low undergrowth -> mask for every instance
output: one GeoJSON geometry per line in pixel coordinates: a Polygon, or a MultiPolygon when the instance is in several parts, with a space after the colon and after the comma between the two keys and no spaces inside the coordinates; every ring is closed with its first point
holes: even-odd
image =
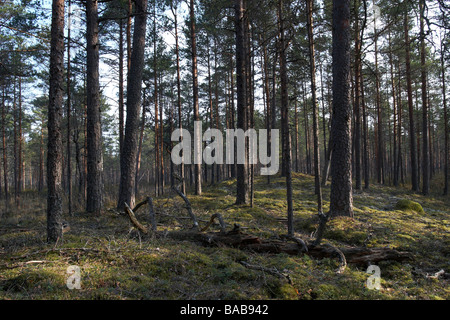
{"type": "MultiPolygon", "coordinates": [[[[290,256],[283,254],[260,254],[227,247],[204,247],[192,242],[141,234],[132,227],[126,216],[117,214],[113,209],[106,210],[101,216],[94,217],[80,211],[65,217],[71,228],[56,245],[46,244],[45,197],[35,196],[27,200],[27,207],[4,210],[0,220],[0,299],[308,299],[450,299],[449,279],[431,276],[443,269],[448,275],[450,262],[450,233],[449,199],[436,195],[428,197],[410,193],[407,189],[373,185],[370,190],[354,194],[354,218],[335,218],[328,223],[324,240],[336,246],[388,247],[412,253],[415,260],[405,263],[387,261],[379,264],[381,272],[381,290],[370,290],[366,284],[369,275],[364,268],[351,265],[341,274],[334,273],[339,263],[336,259],[315,260],[308,256],[290,256]],[[71,290],[66,286],[69,265],[80,267],[81,288],[71,290]],[[241,261],[267,269],[273,268],[290,277],[292,283],[267,272],[247,269],[241,261]],[[424,211],[397,206],[399,202],[405,203],[410,201],[420,204],[424,211]]],[[[258,177],[256,181],[253,207],[234,205],[235,180],[230,180],[204,188],[203,196],[188,195],[201,226],[205,226],[213,213],[221,213],[230,229],[237,222],[246,232],[265,238],[278,237],[286,232],[285,182],[283,178],[272,178],[269,186],[265,178],[258,177]]],[[[308,239],[318,224],[313,177],[294,173],[294,223],[297,236],[308,239]]],[[[189,229],[192,224],[184,207],[184,202],[171,192],[154,200],[159,232],[189,229]]],[[[147,224],[147,209],[144,207],[137,212],[137,219],[147,224]]],[[[324,209],[329,209],[329,186],[324,191],[324,209]]],[[[212,230],[219,230],[218,225],[212,225],[212,230]]]]}

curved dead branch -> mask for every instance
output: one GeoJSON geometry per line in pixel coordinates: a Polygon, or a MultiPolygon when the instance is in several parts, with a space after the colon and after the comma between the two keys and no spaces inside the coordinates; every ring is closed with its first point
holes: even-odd
{"type": "Polygon", "coordinates": [[[226,225],[221,214],[220,213],[216,213],[212,215],[208,224],[202,230],[201,228],[201,232],[205,232],[214,222],[215,219],[217,218],[219,221],[220,226],[222,234],[223,233],[225,233],[226,229],[226,225]]]}
{"type": "Polygon", "coordinates": [[[145,234],[149,233],[148,232],[148,229],[139,222],[135,216],[134,212],[133,211],[126,202],[125,205],[125,211],[128,215],[130,219],[133,224],[137,229],[145,234]]]}

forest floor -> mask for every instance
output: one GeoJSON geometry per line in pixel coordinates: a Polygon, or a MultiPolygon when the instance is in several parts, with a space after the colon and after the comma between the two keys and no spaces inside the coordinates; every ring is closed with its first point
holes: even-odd
{"type": "MultiPolygon", "coordinates": [[[[394,188],[372,184],[370,191],[354,192],[354,219],[338,218],[328,222],[324,242],[340,247],[348,246],[387,247],[411,253],[415,259],[405,262],[380,261],[381,286],[379,290],[369,289],[366,284],[369,276],[365,267],[349,265],[341,275],[335,272],[339,262],[336,258],[316,260],[307,255],[263,254],[227,247],[206,247],[188,240],[177,240],[169,237],[141,234],[133,228],[127,216],[118,214],[111,208],[96,218],[81,211],[66,219],[71,228],[56,245],[46,244],[46,198],[30,193],[22,197],[22,209],[9,209],[0,216],[0,299],[254,299],[450,299],[449,274],[450,258],[450,198],[434,194],[427,197],[412,193],[405,187],[394,188]],[[81,289],[69,290],[66,285],[68,267],[73,265],[80,267],[81,289]],[[395,204],[403,198],[421,203],[424,212],[409,210],[395,210],[395,204]],[[276,270],[290,277],[291,283],[282,277],[278,277],[266,270],[276,270]],[[256,270],[245,268],[242,261],[262,269],[256,270]],[[434,277],[442,269],[446,274],[434,277]]],[[[247,233],[266,239],[275,238],[286,233],[285,179],[276,177],[268,187],[265,177],[257,177],[255,188],[254,207],[233,205],[236,180],[225,181],[212,186],[203,186],[203,196],[188,195],[201,227],[206,225],[212,213],[221,213],[230,230],[236,222],[247,233]]],[[[313,177],[301,174],[293,174],[295,234],[306,240],[316,228],[318,222],[313,177]]],[[[188,229],[192,226],[182,200],[171,191],[154,201],[159,232],[188,229]]],[[[142,223],[147,224],[147,208],[142,208],[135,214],[142,223]]],[[[329,204],[329,186],[324,189],[325,211],[329,204]]],[[[213,225],[210,230],[219,231],[218,225],[213,225]]],[[[112,201],[106,208],[115,207],[112,201]]]]}

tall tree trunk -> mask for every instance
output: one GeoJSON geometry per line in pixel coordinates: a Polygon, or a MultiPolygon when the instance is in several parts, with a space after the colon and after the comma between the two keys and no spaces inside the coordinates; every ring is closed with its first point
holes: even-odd
{"type": "MultiPolygon", "coordinates": [[[[182,132],[183,127],[182,120],[182,115],[181,92],[181,75],[180,64],[179,45],[178,26],[177,9],[173,5],[172,0],[170,3],[173,16],[174,16],[175,42],[176,63],[177,73],[177,97],[178,119],[178,123],[180,131],[180,143],[183,139],[182,132]]],[[[180,176],[182,180],[181,190],[183,194],[186,194],[185,171],[185,166],[183,160],[183,150],[180,155],[182,159],[182,162],[180,166],[180,176]]]]}
{"type": "MultiPolygon", "coordinates": [[[[246,49],[244,20],[245,12],[243,0],[235,0],[235,15],[236,37],[236,53],[237,97],[237,129],[247,130],[247,111],[248,107],[247,102],[246,63],[245,55],[247,51],[246,49]]],[[[247,165],[248,161],[247,154],[247,149],[245,146],[244,164],[237,164],[237,187],[236,204],[246,204],[249,199],[249,189],[247,177],[247,165]]]]}
{"type": "Polygon", "coordinates": [[[18,163],[18,131],[17,126],[18,118],[17,113],[18,115],[17,109],[16,76],[14,76],[13,93],[13,160],[14,160],[13,164],[14,192],[14,199],[16,206],[18,203],[19,190],[18,179],[18,170],[19,172],[18,163]]]}
{"type": "MultiPolygon", "coordinates": [[[[384,153],[383,130],[383,115],[381,103],[380,82],[380,75],[378,65],[378,32],[376,22],[377,17],[375,12],[374,15],[374,33],[375,37],[374,41],[375,49],[374,56],[375,54],[375,66],[376,88],[376,98],[377,120],[377,133],[378,131],[377,140],[377,149],[376,153],[377,157],[376,159],[377,163],[377,180],[379,184],[384,184],[384,153]]],[[[375,3],[375,1],[372,2],[375,3]]]]}
{"type": "Polygon", "coordinates": [[[68,209],[69,215],[72,215],[72,179],[71,156],[71,60],[70,50],[71,40],[71,0],[69,0],[68,7],[69,10],[68,15],[68,25],[67,48],[67,79],[66,83],[67,87],[67,135],[66,139],[67,147],[67,172],[68,194],[68,209]]]}
{"type": "Polygon", "coordinates": [[[2,136],[3,158],[3,175],[4,185],[5,199],[5,203],[7,204],[9,200],[8,174],[8,162],[7,155],[6,122],[6,116],[7,110],[6,112],[5,97],[6,97],[5,93],[5,89],[3,87],[2,104],[2,136]]]}
{"type": "Polygon", "coordinates": [[[135,174],[139,126],[139,116],[141,104],[142,72],[144,65],[144,58],[145,40],[147,15],[146,14],[148,0],[136,0],[136,13],[133,40],[133,49],[131,59],[130,71],[128,75],[127,86],[127,115],[124,140],[124,147],[121,159],[121,176],[119,188],[119,194],[118,209],[121,210],[124,208],[124,202],[133,207],[135,202],[134,185],[135,174]]]}
{"type": "Polygon", "coordinates": [[[63,83],[64,69],[64,0],[53,0],[52,9],[51,37],[50,50],[50,82],[49,95],[48,118],[48,145],[47,168],[47,183],[48,187],[47,200],[47,241],[56,242],[62,235],[62,187],[61,185],[62,171],[61,161],[63,152],[61,126],[62,111],[63,105],[63,91],[61,85],[63,83]]]}
{"type": "MultiPolygon", "coordinates": [[[[405,41],[406,57],[405,55],[406,63],[407,92],[408,96],[409,122],[410,153],[411,161],[411,175],[412,191],[419,191],[418,176],[418,169],[417,152],[416,135],[414,121],[414,111],[412,91],[411,69],[410,54],[410,44],[409,33],[408,12],[406,6],[404,9],[404,33],[405,41]]],[[[404,1],[405,5],[407,5],[407,1],[404,1]]]]}
{"type": "Polygon", "coordinates": [[[404,178],[403,171],[404,171],[402,163],[403,159],[402,152],[402,119],[403,105],[401,93],[401,84],[400,67],[400,63],[398,61],[398,85],[397,96],[398,94],[397,103],[398,128],[397,133],[398,137],[397,139],[398,145],[397,149],[398,151],[397,155],[398,157],[397,162],[397,166],[396,170],[395,170],[398,176],[397,181],[401,181],[403,185],[404,183],[404,178]]]}
{"type": "Polygon", "coordinates": [[[19,77],[19,83],[18,106],[18,166],[17,195],[17,205],[20,209],[20,204],[21,192],[23,189],[23,181],[24,177],[23,170],[23,142],[22,118],[22,77],[19,77]]]}
{"type": "MultiPolygon", "coordinates": [[[[191,48],[192,67],[193,89],[193,99],[194,121],[200,121],[199,112],[199,95],[197,61],[196,34],[196,29],[194,0],[190,0],[190,4],[189,8],[190,12],[190,26],[191,48]]],[[[195,195],[202,195],[202,176],[201,159],[196,159],[194,165],[195,191],[195,195]]],[[[200,146],[197,146],[197,150],[200,150],[200,146]]],[[[201,158],[199,154],[197,158],[201,158]]],[[[201,144],[200,140],[198,144],[201,144]]]]}
{"type": "Polygon", "coordinates": [[[103,201],[103,177],[102,134],[101,124],[100,101],[99,68],[99,53],[98,30],[98,4],[97,0],[87,0],[86,5],[87,30],[86,34],[87,40],[87,172],[87,187],[86,212],[99,214],[101,210],[103,201]]]}
{"type": "Polygon", "coordinates": [[[313,123],[314,151],[314,159],[315,181],[315,192],[317,196],[318,206],[318,211],[321,212],[323,211],[322,204],[322,194],[320,176],[320,169],[319,136],[318,113],[317,107],[318,103],[316,93],[316,73],[314,45],[313,30],[313,0],[307,0],[307,22],[308,32],[309,46],[310,68],[310,77],[311,83],[312,101],[313,123]]]}
{"type": "Polygon", "coordinates": [[[119,154],[123,153],[122,152],[123,146],[124,124],[124,77],[123,73],[124,65],[123,41],[124,43],[123,34],[123,19],[120,19],[119,22],[119,103],[118,101],[119,107],[119,154]]]}
{"type": "Polygon", "coordinates": [[[442,82],[443,107],[444,111],[444,170],[444,187],[443,194],[448,196],[449,186],[449,170],[448,166],[449,158],[449,144],[448,121],[448,111],[447,107],[446,88],[446,72],[445,66],[444,55],[446,47],[444,43],[445,42],[441,42],[441,55],[440,60],[441,64],[442,82]]]}
{"type": "Polygon", "coordinates": [[[425,17],[425,0],[419,0],[420,10],[420,31],[421,61],[421,71],[422,93],[422,142],[422,185],[422,192],[425,196],[429,194],[430,170],[430,156],[429,151],[428,128],[428,108],[427,85],[426,55],[425,38],[424,21],[425,17]]]}
{"type": "Polygon", "coordinates": [[[294,235],[293,214],[293,199],[291,163],[291,158],[289,126],[289,104],[288,89],[287,72],[286,51],[288,47],[285,37],[284,16],[284,5],[282,0],[278,0],[279,33],[280,37],[279,41],[280,49],[279,51],[281,99],[281,106],[282,136],[284,136],[282,148],[283,157],[285,161],[284,166],[285,165],[287,201],[287,213],[288,235],[294,235]]]}
{"type": "Polygon", "coordinates": [[[159,196],[161,191],[160,184],[161,186],[161,175],[162,169],[160,165],[161,161],[160,158],[163,154],[160,154],[160,142],[159,127],[159,117],[158,84],[157,51],[156,14],[156,6],[154,6],[153,29],[153,60],[154,82],[154,106],[155,128],[155,196],[159,196]]]}
{"type": "Polygon", "coordinates": [[[355,20],[355,60],[354,64],[355,74],[354,88],[355,96],[355,102],[354,109],[355,113],[354,120],[355,118],[354,141],[354,149],[355,155],[354,159],[355,179],[355,189],[359,191],[362,190],[361,160],[361,121],[360,112],[361,108],[360,103],[361,74],[360,76],[362,64],[361,59],[361,47],[362,47],[360,35],[359,18],[359,12],[360,0],[354,0],[355,20]]]}
{"type": "Polygon", "coordinates": [[[397,138],[398,140],[397,129],[397,118],[399,106],[396,96],[397,97],[395,89],[394,68],[393,63],[392,51],[391,34],[390,29],[388,34],[389,54],[390,73],[391,81],[391,87],[393,103],[393,161],[393,182],[394,186],[398,186],[399,182],[397,169],[398,169],[397,163],[398,159],[397,138]]]}
{"type": "Polygon", "coordinates": [[[352,109],[350,101],[350,0],[334,0],[333,3],[333,72],[333,117],[331,134],[331,138],[333,145],[333,155],[331,159],[331,173],[332,181],[331,185],[330,216],[353,216],[352,180],[351,163],[351,129],[352,109]]]}

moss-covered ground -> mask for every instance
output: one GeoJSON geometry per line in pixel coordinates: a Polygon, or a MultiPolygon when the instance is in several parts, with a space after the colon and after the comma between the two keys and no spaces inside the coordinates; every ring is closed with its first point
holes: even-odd
{"type": "MultiPolygon", "coordinates": [[[[414,260],[404,263],[388,261],[379,264],[381,272],[381,290],[371,290],[365,285],[369,276],[365,267],[348,266],[342,274],[334,273],[339,263],[336,259],[315,260],[308,256],[290,256],[283,254],[260,254],[227,247],[204,247],[190,241],[139,234],[124,215],[119,215],[111,208],[96,218],[81,211],[65,217],[71,228],[57,244],[46,244],[46,225],[45,198],[31,193],[23,196],[21,209],[9,205],[0,218],[0,299],[450,299],[449,279],[429,277],[441,270],[450,273],[450,199],[436,194],[426,197],[412,193],[405,187],[393,188],[384,186],[372,185],[369,191],[354,192],[354,218],[337,218],[328,223],[324,241],[339,246],[388,247],[412,253],[414,260]],[[73,265],[80,267],[81,289],[67,289],[66,282],[68,277],[67,268],[73,265]],[[293,279],[291,285],[285,279],[266,272],[244,268],[241,261],[268,269],[273,268],[293,279]],[[413,201],[421,205],[424,211],[398,206],[406,200],[413,201]]],[[[237,222],[246,232],[265,238],[277,237],[286,232],[286,196],[284,178],[273,178],[269,186],[264,177],[258,177],[255,184],[254,206],[234,206],[236,181],[230,180],[211,186],[204,186],[203,196],[188,195],[201,226],[205,225],[213,213],[221,213],[230,229],[237,222]]],[[[318,223],[313,177],[294,173],[294,202],[295,230],[298,236],[307,239],[316,228],[318,223]]],[[[180,197],[168,192],[155,200],[159,231],[183,230],[192,226],[180,197]]],[[[145,206],[136,213],[139,220],[147,224],[147,210],[145,206]]],[[[324,188],[324,206],[327,211],[329,204],[329,187],[324,188]]],[[[113,202],[107,204],[107,208],[115,207],[113,202]]],[[[211,230],[220,230],[215,224],[211,230]]]]}

